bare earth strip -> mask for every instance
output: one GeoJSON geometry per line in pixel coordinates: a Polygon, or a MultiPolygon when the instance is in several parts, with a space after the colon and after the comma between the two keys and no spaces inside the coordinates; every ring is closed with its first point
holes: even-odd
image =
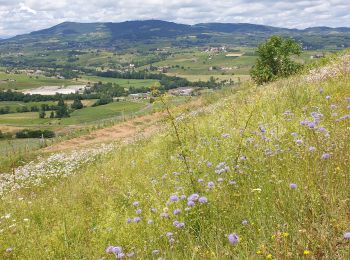
{"type": "Polygon", "coordinates": [[[119,141],[124,141],[126,142],[132,140],[140,134],[145,137],[150,136],[158,130],[160,126],[156,123],[162,118],[162,113],[156,113],[154,114],[140,117],[106,128],[98,130],[86,135],[75,138],[55,144],[44,149],[41,151],[48,152],[56,152],[65,150],[76,149],[87,147],[94,145],[119,141]]]}

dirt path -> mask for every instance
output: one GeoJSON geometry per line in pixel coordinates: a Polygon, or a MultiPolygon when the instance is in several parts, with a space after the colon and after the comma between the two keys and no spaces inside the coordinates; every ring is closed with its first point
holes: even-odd
{"type": "Polygon", "coordinates": [[[159,121],[164,115],[160,113],[156,113],[144,116],[133,119],[126,122],[117,124],[111,127],[106,128],[95,131],[86,135],[75,138],[55,144],[44,149],[41,151],[48,152],[55,152],[72,149],[77,149],[87,147],[96,144],[108,143],[118,141],[127,141],[133,139],[140,134],[146,137],[150,136],[157,131],[160,127],[158,123],[159,121]]]}

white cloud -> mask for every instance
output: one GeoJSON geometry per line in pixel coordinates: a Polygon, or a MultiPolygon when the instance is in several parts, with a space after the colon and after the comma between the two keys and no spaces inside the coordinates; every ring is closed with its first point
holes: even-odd
{"type": "Polygon", "coordinates": [[[65,0],[0,0],[0,36],[11,36],[49,27],[64,21],[89,22],[118,22],[128,20],[160,19],[175,22],[192,24],[204,22],[243,22],[264,24],[283,27],[302,28],[314,26],[350,26],[350,20],[348,12],[350,8],[350,2],[342,0],[296,0],[292,2],[288,0],[222,0],[218,1],[206,0],[100,0],[77,0],[73,1],[65,0]]]}

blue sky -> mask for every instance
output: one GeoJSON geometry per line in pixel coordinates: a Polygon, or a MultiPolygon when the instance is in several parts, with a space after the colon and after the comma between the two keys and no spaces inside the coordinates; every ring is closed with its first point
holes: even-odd
{"type": "Polygon", "coordinates": [[[245,22],[292,28],[303,28],[315,26],[350,27],[350,0],[344,0],[270,0],[96,0],[0,0],[0,37],[7,37],[25,33],[49,27],[65,21],[88,22],[118,22],[128,20],[158,19],[189,24],[205,22],[245,22]]]}

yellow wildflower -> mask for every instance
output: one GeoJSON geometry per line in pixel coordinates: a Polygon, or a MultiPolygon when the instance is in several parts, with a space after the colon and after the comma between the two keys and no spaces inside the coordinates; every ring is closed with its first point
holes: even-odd
{"type": "Polygon", "coordinates": [[[304,255],[309,255],[311,252],[308,250],[304,250],[304,255]]]}

